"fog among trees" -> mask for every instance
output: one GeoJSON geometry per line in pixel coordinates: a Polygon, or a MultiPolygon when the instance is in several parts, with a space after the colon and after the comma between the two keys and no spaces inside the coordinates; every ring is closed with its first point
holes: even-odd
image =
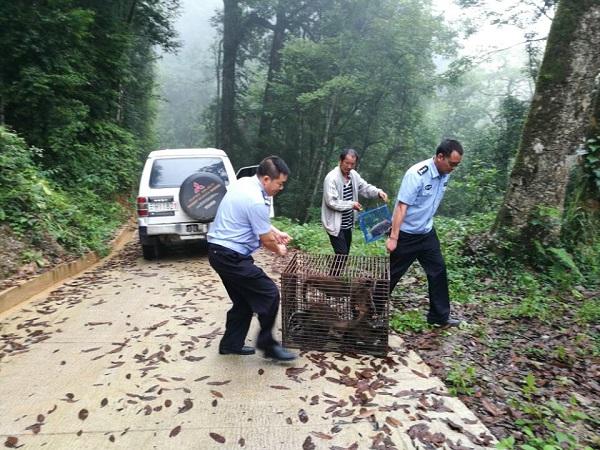
{"type": "Polygon", "coordinates": [[[217,30],[211,23],[211,19],[222,6],[222,0],[183,0],[181,6],[181,12],[175,24],[181,46],[177,54],[161,53],[157,65],[157,101],[158,114],[156,123],[160,148],[178,148],[203,146],[207,140],[207,133],[203,121],[203,114],[216,95],[217,83],[217,75],[215,65],[215,49],[217,45],[217,30]]]}

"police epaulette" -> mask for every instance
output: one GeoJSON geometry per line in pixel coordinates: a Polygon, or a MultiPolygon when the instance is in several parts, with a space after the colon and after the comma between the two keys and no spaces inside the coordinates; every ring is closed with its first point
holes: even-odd
{"type": "Polygon", "coordinates": [[[428,171],[428,166],[424,166],[422,167],[417,170],[418,174],[422,176],[424,174],[428,171]]]}

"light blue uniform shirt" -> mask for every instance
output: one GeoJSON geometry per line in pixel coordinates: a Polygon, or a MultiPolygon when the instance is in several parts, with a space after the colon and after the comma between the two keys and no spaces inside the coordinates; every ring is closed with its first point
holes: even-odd
{"type": "Polygon", "coordinates": [[[207,238],[209,243],[221,245],[244,255],[249,255],[260,247],[260,235],[268,233],[271,229],[270,216],[269,218],[271,200],[257,176],[242,178],[231,185],[220,204],[214,221],[211,225],[207,238]]]}
{"type": "Polygon", "coordinates": [[[438,171],[433,158],[418,163],[409,168],[405,174],[398,193],[397,201],[409,205],[403,222],[400,228],[401,231],[412,234],[424,234],[430,232],[433,227],[433,218],[444,195],[449,178],[449,174],[441,175],[438,171]]]}

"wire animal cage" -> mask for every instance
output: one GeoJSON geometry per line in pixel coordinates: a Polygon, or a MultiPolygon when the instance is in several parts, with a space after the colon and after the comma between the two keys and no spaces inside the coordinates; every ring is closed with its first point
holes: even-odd
{"type": "Polygon", "coordinates": [[[387,354],[389,325],[389,266],[388,259],[384,257],[349,256],[343,255],[312,255],[297,253],[288,263],[281,276],[281,297],[283,324],[283,342],[286,347],[310,350],[348,352],[370,354],[380,356],[387,354]]]}

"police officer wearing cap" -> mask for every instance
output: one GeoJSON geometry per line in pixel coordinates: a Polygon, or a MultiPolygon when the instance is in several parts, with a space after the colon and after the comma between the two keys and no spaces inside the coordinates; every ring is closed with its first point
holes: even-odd
{"type": "Polygon", "coordinates": [[[457,140],[445,139],[438,146],[434,157],[418,163],[409,168],[405,174],[398,193],[396,206],[394,210],[390,235],[386,243],[387,250],[390,254],[390,293],[413,262],[417,259],[427,274],[430,306],[427,318],[428,323],[439,326],[458,326],[462,321],[450,317],[450,303],[446,268],[440,245],[433,223],[433,218],[444,195],[451,173],[461,162],[463,151],[461,144],[457,140]]]}
{"type": "Polygon", "coordinates": [[[286,254],[290,236],[272,226],[270,222],[270,212],[271,198],[282,190],[289,174],[288,165],[278,156],[271,156],[264,159],[258,167],[256,176],[243,178],[230,186],[220,205],[208,236],[208,256],[211,267],[218,273],[233,304],[227,314],[225,331],[219,346],[219,354],[251,355],[255,353],[255,348],[244,345],[253,314],[257,314],[260,326],[256,347],[264,352],[265,357],[286,361],[295,359],[296,355],[283,348],[273,337],[272,330],[276,320],[280,301],[279,290],[273,281],[255,264],[251,254],[261,246],[281,256],[286,254]]]}

